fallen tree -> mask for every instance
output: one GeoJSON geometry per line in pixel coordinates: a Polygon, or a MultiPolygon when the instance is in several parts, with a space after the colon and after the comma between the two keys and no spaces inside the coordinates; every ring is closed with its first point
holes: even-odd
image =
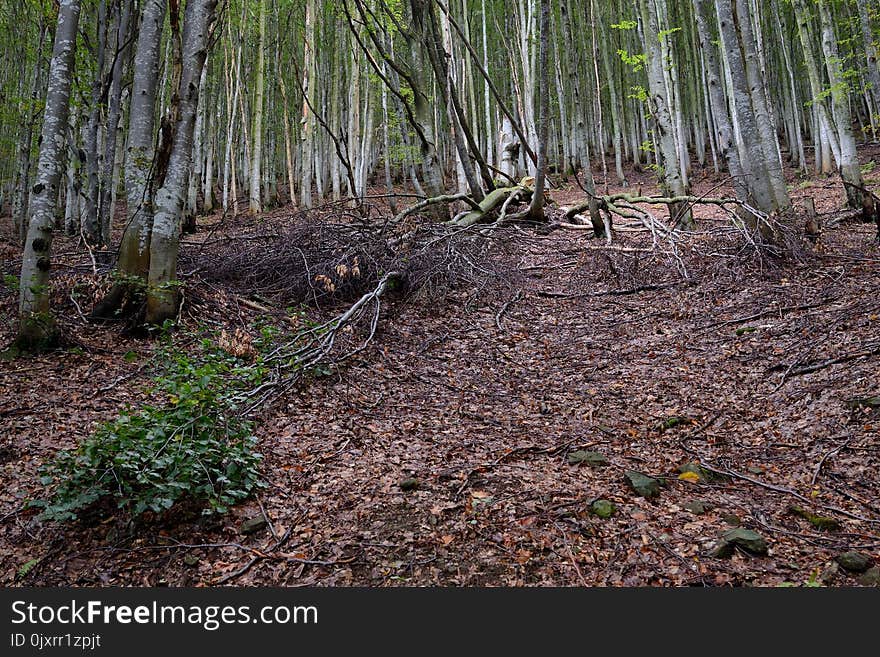
{"type": "Polygon", "coordinates": [[[615,217],[637,220],[655,235],[655,244],[657,234],[671,236],[675,230],[675,225],[669,226],[643,206],[665,206],[669,208],[691,208],[697,205],[711,205],[721,208],[731,217],[735,226],[741,229],[749,242],[766,247],[773,251],[788,240],[789,229],[778,217],[763,212],[736,198],[688,195],[666,196],[647,196],[639,194],[618,193],[603,195],[591,195],[586,199],[563,209],[565,220],[572,222],[585,212],[591,211],[597,206],[604,219],[604,227],[600,230],[596,225],[595,217],[590,218],[596,236],[605,236],[610,243],[615,217]]]}

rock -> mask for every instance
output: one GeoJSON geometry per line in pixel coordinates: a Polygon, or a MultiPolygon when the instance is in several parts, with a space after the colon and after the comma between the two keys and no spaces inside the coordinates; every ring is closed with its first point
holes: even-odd
{"type": "Polygon", "coordinates": [[[768,550],[765,539],[756,532],[741,527],[737,527],[724,533],[718,543],[709,555],[718,558],[726,558],[731,557],[737,547],[751,554],[758,555],[766,555],[768,550]]]}
{"type": "Polygon", "coordinates": [[[608,458],[600,452],[579,450],[568,454],[567,461],[570,465],[576,465],[581,463],[585,463],[592,467],[596,467],[605,466],[609,464],[608,458]]]}
{"type": "Polygon", "coordinates": [[[737,546],[742,548],[748,552],[754,554],[767,554],[768,549],[765,539],[755,531],[738,527],[727,532],[723,535],[723,539],[733,543],[737,546]]]}
{"type": "MultiPolygon", "coordinates": [[[[678,467],[677,471],[682,475],[696,475],[696,481],[711,481],[713,478],[713,474],[704,468],[697,462],[687,462],[678,467]]],[[[684,477],[678,477],[683,479],[684,477]]]]}
{"type": "Polygon", "coordinates": [[[880,567],[874,566],[865,571],[858,580],[858,584],[865,586],[880,586],[880,567]]]}
{"type": "Polygon", "coordinates": [[[867,554],[855,551],[850,551],[842,553],[835,557],[835,561],[844,569],[851,572],[859,573],[863,573],[870,569],[873,564],[873,558],[867,554]]]}
{"type": "Polygon", "coordinates": [[[608,500],[602,499],[598,499],[593,502],[590,507],[591,512],[598,517],[604,519],[610,518],[615,513],[616,509],[615,505],[608,500]]]}
{"type": "Polygon", "coordinates": [[[420,485],[419,479],[415,478],[408,478],[401,481],[399,485],[402,491],[410,491],[418,489],[420,485]]]}
{"type": "Polygon", "coordinates": [[[628,485],[640,496],[647,498],[651,498],[658,497],[660,493],[661,482],[656,479],[637,471],[626,471],[625,475],[628,485]]]}
{"type": "Polygon", "coordinates": [[[802,508],[791,504],[788,508],[789,512],[806,520],[817,529],[822,530],[838,530],[841,524],[834,518],[814,514],[802,508]]]}
{"type": "Polygon", "coordinates": [[[245,535],[256,533],[264,529],[269,525],[263,516],[256,516],[243,521],[239,527],[239,533],[245,535]]]}
{"type": "Polygon", "coordinates": [[[733,527],[739,527],[741,524],[741,519],[735,514],[730,513],[722,515],[722,520],[727,524],[733,527]]]}
{"type": "Polygon", "coordinates": [[[846,402],[847,406],[852,409],[857,409],[861,407],[871,408],[875,409],[880,408],[880,396],[872,396],[874,397],[854,398],[846,402]]]}
{"type": "Polygon", "coordinates": [[[709,555],[710,557],[722,559],[731,557],[735,551],[735,545],[723,539],[718,541],[714,548],[710,551],[709,555]]]}
{"type": "Polygon", "coordinates": [[[830,585],[838,573],[839,571],[839,564],[832,562],[828,567],[824,569],[818,577],[818,582],[825,586],[830,585]]]}
{"type": "Polygon", "coordinates": [[[692,513],[696,515],[700,515],[704,514],[709,509],[708,505],[704,502],[699,500],[695,500],[684,504],[684,508],[692,513]]]}

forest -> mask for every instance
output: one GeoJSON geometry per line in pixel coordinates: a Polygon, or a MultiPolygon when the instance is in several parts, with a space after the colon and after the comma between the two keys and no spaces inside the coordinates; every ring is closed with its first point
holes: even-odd
{"type": "Polygon", "coordinates": [[[109,586],[880,587],[880,3],[863,0],[0,0],[0,585],[7,587],[109,586]]]}

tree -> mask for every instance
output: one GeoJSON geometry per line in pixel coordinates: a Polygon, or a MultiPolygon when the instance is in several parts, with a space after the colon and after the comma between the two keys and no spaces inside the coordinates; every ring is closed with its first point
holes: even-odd
{"type": "Polygon", "coordinates": [[[262,189],[261,185],[262,177],[263,139],[263,113],[265,90],[265,52],[266,30],[266,5],[269,0],[259,0],[259,31],[258,60],[256,74],[256,89],[254,105],[253,143],[251,171],[250,203],[249,208],[251,214],[259,214],[262,210],[262,189]]]}
{"type": "Polygon", "coordinates": [[[183,34],[182,69],[175,100],[178,104],[176,121],[167,171],[163,184],[156,191],[152,230],[150,242],[150,262],[147,289],[146,321],[154,325],[176,316],[179,296],[177,286],[177,261],[179,245],[180,225],[192,160],[193,134],[199,99],[199,81],[207,56],[211,29],[218,0],[191,0],[187,3],[183,34]]]}
{"type": "Polygon", "coordinates": [[[39,350],[51,347],[57,338],[56,326],[49,307],[49,278],[56,205],[65,158],[70,96],[77,31],[81,11],[80,0],[60,0],[53,53],[50,66],[36,180],[32,193],[29,223],[22,263],[20,282],[19,331],[16,346],[25,350],[39,350]]]}
{"type": "MultiPolygon", "coordinates": [[[[671,196],[684,196],[689,193],[685,175],[680,162],[676,128],[673,121],[673,112],[682,110],[672,105],[668,86],[664,73],[664,67],[667,66],[663,42],[670,37],[674,30],[664,29],[661,34],[658,21],[658,7],[653,0],[640,0],[640,9],[646,49],[646,66],[648,75],[650,107],[656,131],[656,140],[659,150],[659,176],[663,195],[671,196]]],[[[686,204],[676,203],[670,205],[670,216],[688,228],[692,223],[691,214],[686,204]]]]}
{"type": "Polygon", "coordinates": [[[538,100],[538,157],[533,194],[528,211],[528,218],[539,222],[544,219],[545,190],[547,169],[547,148],[549,125],[549,81],[548,60],[550,21],[550,0],[540,0],[540,33],[538,74],[539,78],[538,100]]]}
{"type": "Polygon", "coordinates": [[[127,299],[138,296],[145,289],[149,270],[150,251],[153,217],[153,194],[151,177],[154,172],[156,110],[162,37],[167,9],[167,0],[146,0],[142,8],[136,49],[129,118],[129,129],[125,176],[125,192],[127,203],[127,220],[120,247],[117,269],[121,279],[95,309],[93,315],[98,318],[112,318],[127,299]]]}

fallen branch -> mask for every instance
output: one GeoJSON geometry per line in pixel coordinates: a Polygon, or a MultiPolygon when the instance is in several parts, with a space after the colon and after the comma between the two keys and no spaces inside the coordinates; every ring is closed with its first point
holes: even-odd
{"type": "Polygon", "coordinates": [[[519,289],[512,298],[505,303],[498,312],[495,317],[495,323],[497,327],[500,331],[503,331],[503,328],[501,324],[501,321],[504,315],[507,311],[510,306],[517,301],[522,297],[522,289],[519,289]]]}
{"type": "Polygon", "coordinates": [[[397,214],[392,220],[393,223],[398,223],[410,215],[425,209],[431,206],[441,204],[448,204],[463,200],[475,210],[479,210],[481,205],[476,202],[467,194],[454,194],[452,195],[442,195],[425,199],[397,214]]]}
{"type": "Polygon", "coordinates": [[[675,287],[682,284],[692,283],[692,279],[681,279],[675,281],[659,284],[648,284],[626,289],[587,293],[566,293],[543,290],[537,292],[537,296],[549,298],[576,298],[589,297],[612,296],[623,296],[640,293],[646,291],[660,290],[675,287]]]}
{"type": "Polygon", "coordinates": [[[726,320],[714,322],[701,327],[701,330],[722,326],[733,325],[762,318],[768,316],[781,315],[788,312],[812,309],[826,305],[831,302],[836,300],[836,298],[831,299],[825,299],[820,302],[774,308],[747,316],[726,320]]]}
{"type": "Polygon", "coordinates": [[[810,499],[789,488],[764,482],[735,471],[726,469],[712,467],[703,460],[700,460],[700,466],[713,473],[743,480],[768,490],[788,495],[809,505],[815,505],[832,512],[838,513],[849,518],[872,524],[880,524],[880,520],[867,518],[840,508],[810,499]]]}
{"type": "Polygon", "coordinates": [[[349,359],[366,349],[375,335],[378,325],[380,306],[379,300],[401,277],[400,272],[393,271],[385,274],[373,290],[365,294],[340,315],[320,325],[300,333],[292,340],[278,347],[267,355],[264,362],[271,371],[266,381],[256,388],[238,394],[234,402],[245,409],[243,415],[249,414],[301,380],[303,374],[320,366],[336,365],[349,359]],[[341,355],[334,356],[332,352],[340,333],[363,319],[369,319],[368,334],[358,346],[341,355]]]}
{"type": "Polygon", "coordinates": [[[853,438],[848,438],[848,439],[835,448],[827,452],[820,460],[815,470],[811,480],[811,485],[815,485],[817,480],[826,461],[832,456],[848,446],[852,439],[853,438]]]}
{"type": "MultiPolygon", "coordinates": [[[[815,372],[826,368],[832,365],[845,363],[860,358],[868,356],[880,355],[880,343],[867,349],[847,354],[815,363],[805,365],[801,367],[795,367],[796,363],[787,368],[783,377],[783,381],[789,377],[802,375],[815,372]]],[[[777,371],[786,367],[780,364],[770,368],[770,371],[777,371]]]]}
{"type": "Polygon", "coordinates": [[[474,225],[480,221],[497,207],[504,202],[504,210],[503,214],[506,214],[506,205],[516,196],[526,192],[531,193],[531,190],[521,184],[516,186],[500,188],[494,190],[484,197],[484,198],[474,209],[459,214],[448,223],[455,226],[465,228],[474,225]]]}
{"type": "MultiPolygon", "coordinates": [[[[213,581],[212,585],[217,586],[232,580],[246,573],[257,563],[263,559],[267,558],[267,554],[259,553],[255,556],[243,566],[237,570],[213,581]]],[[[293,526],[287,529],[285,533],[281,538],[276,540],[275,544],[270,548],[270,552],[274,551],[280,548],[283,544],[287,542],[292,534],[293,526]]]]}

